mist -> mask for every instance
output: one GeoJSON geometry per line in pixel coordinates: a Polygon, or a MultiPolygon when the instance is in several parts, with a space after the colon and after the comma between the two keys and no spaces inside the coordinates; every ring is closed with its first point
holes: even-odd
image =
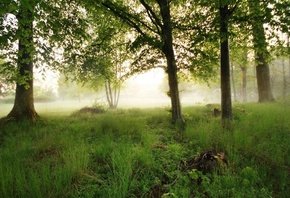
{"type": "MultiPolygon", "coordinates": [[[[101,89],[97,92],[84,86],[78,85],[73,82],[66,84],[59,84],[59,74],[49,71],[44,79],[42,76],[36,75],[34,90],[35,106],[38,113],[49,113],[68,114],[81,108],[87,106],[91,106],[97,104],[106,106],[107,104],[105,89],[101,89]]],[[[171,104],[170,99],[167,95],[169,89],[166,75],[163,69],[159,68],[150,70],[141,74],[135,75],[128,79],[122,84],[117,108],[145,108],[166,107],[170,108],[171,104]]],[[[192,82],[180,82],[179,85],[181,105],[184,106],[205,105],[209,103],[220,103],[220,87],[219,83],[212,82],[211,84],[192,82]]],[[[15,96],[11,95],[6,97],[5,98],[3,108],[1,109],[0,116],[5,116],[11,110],[15,96]]],[[[248,101],[256,101],[257,99],[256,94],[249,93],[248,97],[248,101]]],[[[237,92],[237,100],[242,102],[242,100],[237,92]]]]}
{"type": "MultiPolygon", "coordinates": [[[[34,89],[35,107],[38,113],[47,113],[68,114],[81,108],[87,106],[91,106],[97,104],[107,106],[106,94],[104,90],[102,89],[97,92],[82,86],[75,83],[63,84],[58,84],[58,75],[50,71],[46,77],[47,78],[36,77],[34,89]]],[[[168,89],[169,91],[166,75],[163,69],[154,69],[144,73],[133,76],[126,80],[122,85],[118,104],[117,108],[144,108],[169,107],[171,106],[170,99],[167,95],[168,89]]],[[[185,106],[204,105],[208,103],[220,103],[220,91],[218,83],[213,83],[210,85],[192,82],[181,82],[179,86],[181,105],[185,106]]],[[[5,116],[12,109],[14,96],[12,95],[6,97],[6,101],[1,103],[5,103],[1,109],[0,116],[5,116]]]]}

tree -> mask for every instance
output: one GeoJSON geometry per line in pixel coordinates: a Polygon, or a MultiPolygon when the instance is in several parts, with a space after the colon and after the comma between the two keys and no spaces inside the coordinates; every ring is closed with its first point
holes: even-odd
{"type": "Polygon", "coordinates": [[[247,78],[248,62],[248,50],[245,48],[244,47],[242,54],[240,68],[242,72],[242,94],[243,102],[247,102],[247,78]]]}
{"type": "Polygon", "coordinates": [[[287,88],[288,84],[286,75],[285,60],[286,59],[288,53],[289,73],[289,77],[290,75],[290,48],[289,44],[290,30],[290,4],[289,0],[282,0],[284,1],[279,1],[274,4],[273,11],[275,16],[274,20],[270,23],[271,27],[275,29],[279,32],[277,40],[279,41],[277,46],[278,50],[277,49],[278,53],[282,58],[282,66],[283,80],[282,87],[283,85],[282,94],[282,98],[286,97],[287,88]]]}
{"type": "Polygon", "coordinates": [[[16,92],[14,104],[13,108],[7,116],[8,118],[12,117],[18,119],[24,117],[28,118],[35,122],[37,115],[34,107],[33,88],[33,55],[35,52],[33,41],[33,22],[34,20],[33,11],[36,5],[35,2],[31,2],[31,4],[25,4],[24,2],[20,2],[18,13],[17,11],[16,17],[18,24],[18,28],[17,32],[19,36],[18,42],[17,69],[21,78],[25,81],[23,82],[16,82],[16,92]]]}
{"type": "Polygon", "coordinates": [[[117,108],[121,89],[121,85],[126,78],[129,77],[128,64],[124,64],[129,62],[129,58],[131,58],[131,53],[126,51],[128,39],[127,32],[127,28],[122,21],[119,20],[100,9],[96,9],[88,8],[86,17],[90,23],[90,27],[89,31],[91,35],[82,45],[80,48],[73,52],[64,53],[65,60],[65,66],[60,70],[64,74],[72,73],[68,77],[72,80],[85,86],[95,91],[105,91],[107,101],[110,109],[114,109],[117,108]]]}
{"type": "Polygon", "coordinates": [[[220,15],[220,53],[221,59],[220,57],[221,77],[221,102],[222,120],[223,126],[227,127],[227,123],[232,120],[232,105],[231,96],[230,75],[230,68],[229,47],[228,39],[229,29],[228,31],[229,23],[229,18],[233,13],[236,8],[237,4],[232,8],[230,10],[229,6],[229,2],[224,2],[220,1],[219,13],[220,15]]]}
{"type": "MultiPolygon", "coordinates": [[[[11,111],[7,116],[7,119],[11,118],[18,119],[26,118],[34,122],[38,116],[34,108],[33,85],[33,69],[36,65],[38,68],[40,64],[47,63],[51,64],[56,63],[55,56],[58,53],[56,49],[65,44],[68,51],[72,40],[70,39],[73,34],[81,35],[82,33],[80,26],[83,22],[75,15],[79,15],[79,8],[74,1],[60,1],[22,0],[16,1],[6,0],[1,3],[5,9],[0,11],[0,30],[1,38],[0,42],[2,43],[1,48],[5,50],[5,54],[10,63],[10,67],[16,66],[14,79],[16,83],[16,92],[14,105],[11,111]],[[17,49],[14,48],[15,44],[17,44],[17,49]]],[[[78,42],[83,42],[80,38],[78,42]]]]}
{"type": "Polygon", "coordinates": [[[237,39],[231,40],[233,44],[231,47],[231,58],[233,69],[232,68],[233,73],[231,74],[235,76],[234,71],[241,71],[236,73],[241,77],[237,77],[238,80],[235,82],[240,82],[241,80],[241,86],[242,87],[237,87],[237,89],[241,88],[240,89],[242,100],[243,102],[247,102],[247,97],[248,73],[247,75],[250,61],[248,56],[249,56],[250,51],[247,42],[243,42],[247,39],[245,38],[240,36],[241,39],[237,39]]]}
{"type": "Polygon", "coordinates": [[[229,18],[230,12],[227,4],[223,5],[220,5],[220,36],[221,34],[220,43],[220,53],[221,59],[220,57],[221,77],[221,102],[222,120],[224,126],[226,120],[231,120],[232,118],[232,107],[231,96],[230,75],[230,69],[229,54],[228,33],[228,28],[229,18]]]}
{"type": "Polygon", "coordinates": [[[111,54],[112,55],[116,54],[115,55],[115,58],[113,62],[114,65],[113,66],[111,69],[111,74],[105,78],[105,86],[106,98],[109,105],[109,108],[114,109],[116,109],[119,101],[121,86],[125,79],[125,69],[123,65],[124,62],[126,61],[128,54],[124,54],[124,50],[123,52],[118,51],[120,52],[111,54]]]}
{"type": "Polygon", "coordinates": [[[257,0],[249,0],[248,2],[251,16],[250,21],[251,26],[252,30],[253,42],[255,53],[256,66],[257,84],[258,88],[259,102],[270,102],[274,101],[274,99],[271,88],[270,77],[270,72],[268,62],[270,56],[266,46],[268,46],[266,40],[265,31],[263,26],[271,15],[270,11],[267,7],[269,3],[263,3],[257,0]]]}
{"type": "Polygon", "coordinates": [[[139,4],[135,8],[139,7],[141,11],[139,13],[133,10],[127,4],[126,6],[124,2],[107,0],[100,3],[105,7],[112,13],[116,16],[121,19],[129,26],[135,30],[139,34],[133,45],[138,46],[138,47],[143,44],[147,44],[151,48],[154,50],[157,50],[163,54],[166,60],[166,71],[168,75],[168,81],[170,92],[171,103],[172,111],[172,123],[184,123],[184,119],[182,115],[179,95],[178,84],[177,70],[176,59],[173,47],[173,38],[172,34],[173,29],[172,25],[171,6],[172,2],[169,0],[159,0],[148,2],[144,0],[139,0],[139,4]]]}

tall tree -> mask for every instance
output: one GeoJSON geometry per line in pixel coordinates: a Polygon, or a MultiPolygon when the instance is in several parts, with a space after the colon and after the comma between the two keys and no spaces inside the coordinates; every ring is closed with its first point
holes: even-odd
{"type": "Polygon", "coordinates": [[[226,2],[220,1],[219,14],[220,12],[220,51],[221,83],[221,100],[222,120],[223,126],[227,127],[227,123],[232,120],[232,104],[231,95],[230,74],[230,68],[229,47],[229,18],[232,14],[236,8],[237,4],[232,8],[230,10],[228,2],[226,2]]]}
{"type": "MultiPolygon", "coordinates": [[[[242,99],[243,102],[247,102],[247,92],[248,76],[247,71],[248,73],[249,62],[248,57],[249,51],[248,47],[244,46],[248,43],[241,43],[234,47],[233,46],[231,51],[233,64],[240,69],[241,73],[241,78],[237,78],[240,79],[241,79],[241,87],[240,87],[242,99]]],[[[236,44],[237,43],[233,44],[236,45],[236,44]]],[[[241,42],[243,41],[238,41],[241,42]]]]}
{"type": "Polygon", "coordinates": [[[242,61],[240,67],[240,68],[242,72],[242,94],[243,102],[247,102],[247,78],[248,62],[248,50],[245,48],[242,53],[242,61]]]}
{"type": "Polygon", "coordinates": [[[182,115],[179,93],[178,86],[178,81],[176,59],[175,53],[173,47],[173,32],[171,10],[171,6],[172,2],[169,0],[158,0],[152,1],[138,0],[139,4],[135,5],[136,10],[132,10],[129,5],[124,4],[127,2],[104,0],[101,4],[107,8],[111,12],[116,16],[120,18],[138,33],[138,37],[135,41],[135,45],[146,44],[151,48],[157,50],[163,54],[166,60],[166,71],[168,75],[168,81],[170,92],[171,103],[172,111],[172,123],[184,123],[184,119],[182,115]],[[141,11],[136,11],[138,7],[141,11]]]}
{"type": "Polygon", "coordinates": [[[35,52],[33,40],[33,27],[34,15],[33,13],[37,2],[24,3],[26,2],[21,1],[19,7],[16,17],[18,23],[18,27],[17,32],[19,37],[18,42],[17,68],[19,75],[25,82],[18,81],[16,84],[16,92],[14,104],[13,108],[7,116],[8,118],[12,117],[17,119],[25,117],[34,121],[36,120],[37,114],[34,107],[33,88],[33,57],[35,52]]]}
{"type": "Polygon", "coordinates": [[[270,75],[269,65],[268,63],[269,57],[269,53],[267,49],[268,44],[267,44],[264,27],[263,28],[264,23],[268,21],[271,16],[270,10],[268,8],[268,2],[261,2],[258,0],[248,0],[251,17],[250,22],[252,30],[253,42],[255,52],[256,68],[256,72],[258,91],[258,98],[259,96],[258,102],[270,102],[274,101],[274,99],[271,88],[270,75]]]}
{"type": "MultiPolygon", "coordinates": [[[[63,1],[22,0],[17,1],[6,0],[0,3],[6,6],[0,6],[4,8],[0,13],[0,19],[1,49],[5,49],[6,58],[10,63],[10,69],[12,64],[17,68],[13,70],[16,83],[16,94],[13,108],[6,118],[7,119],[13,118],[18,119],[26,118],[34,122],[37,118],[37,114],[34,107],[33,86],[33,67],[39,67],[44,63],[52,65],[57,62],[55,58],[60,46],[65,45],[68,50],[72,40],[70,36],[74,34],[80,35],[82,31],[79,24],[82,22],[76,15],[80,13],[76,2],[63,0],[63,1]],[[17,49],[14,47],[17,42],[17,49]]],[[[78,42],[82,42],[80,38],[78,42]]],[[[45,70],[44,66],[42,69],[45,70]]]]}

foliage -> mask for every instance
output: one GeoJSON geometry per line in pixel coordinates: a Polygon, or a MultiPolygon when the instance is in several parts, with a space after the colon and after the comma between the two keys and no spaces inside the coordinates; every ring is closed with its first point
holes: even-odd
{"type": "Polygon", "coordinates": [[[7,61],[6,60],[5,70],[10,71],[11,79],[17,82],[23,83],[25,80],[25,76],[22,76],[16,68],[16,64],[18,59],[18,50],[16,47],[17,41],[26,35],[22,33],[29,30],[22,30],[23,32],[19,32],[18,26],[21,25],[18,20],[20,9],[27,9],[32,12],[32,16],[24,18],[22,22],[26,22],[32,19],[34,24],[33,29],[33,35],[34,41],[31,47],[31,51],[33,58],[33,63],[35,67],[40,68],[43,73],[47,70],[47,66],[52,67],[57,67],[60,63],[60,53],[63,51],[69,51],[73,50],[77,43],[82,43],[87,36],[83,30],[86,29],[86,22],[83,16],[83,12],[78,1],[41,1],[37,0],[25,1],[14,1],[6,0],[1,2],[5,5],[1,11],[0,16],[0,31],[1,37],[0,41],[1,45],[0,49],[7,61]]]}
{"type": "MultiPolygon", "coordinates": [[[[217,64],[217,43],[210,32],[208,21],[204,21],[206,16],[202,16],[199,11],[199,9],[195,9],[196,4],[192,1],[182,2],[181,0],[176,2],[170,2],[170,8],[172,17],[173,39],[173,46],[175,51],[178,71],[181,73],[188,75],[187,71],[191,71],[192,75],[195,80],[201,80],[205,81],[214,76],[215,72],[214,68],[217,64]]],[[[158,10],[158,3],[153,1],[138,1],[133,3],[129,1],[125,2],[118,1],[118,2],[105,1],[103,5],[107,7],[118,17],[125,21],[135,32],[130,44],[130,48],[134,52],[132,67],[132,73],[139,73],[155,67],[160,67],[166,70],[165,59],[162,53],[163,38],[161,33],[162,25],[162,21],[161,14],[158,10]]]]}
{"type": "Polygon", "coordinates": [[[13,78],[13,68],[7,69],[9,68],[9,64],[7,64],[4,60],[0,59],[0,97],[2,97],[10,94],[14,87],[13,86],[12,80],[13,78]]]}

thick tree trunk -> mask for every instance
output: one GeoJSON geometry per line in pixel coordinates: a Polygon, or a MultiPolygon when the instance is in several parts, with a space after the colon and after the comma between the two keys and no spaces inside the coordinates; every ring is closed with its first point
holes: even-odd
{"type": "Polygon", "coordinates": [[[231,93],[230,78],[230,74],[229,53],[228,32],[228,26],[229,10],[227,5],[220,7],[220,61],[221,71],[220,69],[221,75],[221,102],[222,120],[223,126],[227,127],[227,123],[232,120],[232,108],[231,93]]]}
{"type": "Polygon", "coordinates": [[[170,10],[170,1],[168,0],[157,0],[160,7],[161,14],[163,22],[162,31],[162,39],[164,43],[162,49],[162,51],[165,55],[167,63],[167,69],[169,84],[171,102],[172,112],[172,123],[175,124],[182,124],[185,122],[183,117],[182,114],[179,94],[178,83],[177,69],[174,51],[173,47],[172,28],[170,10]]]}
{"type": "Polygon", "coordinates": [[[257,60],[256,72],[257,80],[258,94],[258,98],[259,96],[258,102],[273,102],[274,100],[274,99],[271,88],[270,75],[269,66],[264,57],[263,54],[259,53],[257,53],[256,62],[257,60]]]}
{"type": "Polygon", "coordinates": [[[18,23],[18,31],[20,36],[18,46],[18,60],[17,65],[19,73],[20,78],[16,84],[16,93],[15,98],[14,105],[11,111],[7,116],[8,119],[12,118],[15,119],[20,119],[25,118],[30,120],[34,122],[37,118],[37,114],[34,107],[33,86],[33,55],[34,51],[33,42],[33,15],[31,10],[27,8],[20,7],[19,15],[17,15],[18,23]]]}

